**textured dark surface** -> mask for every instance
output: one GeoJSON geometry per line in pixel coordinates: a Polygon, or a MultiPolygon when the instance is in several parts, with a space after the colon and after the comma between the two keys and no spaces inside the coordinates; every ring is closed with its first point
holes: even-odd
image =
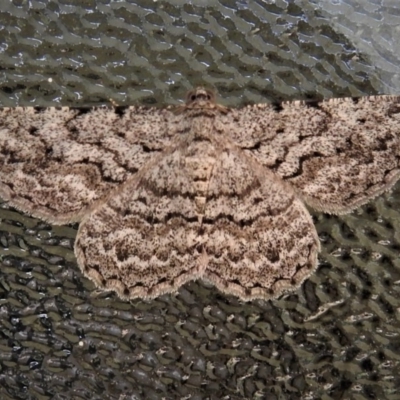
{"type": "MultiPolygon", "coordinates": [[[[400,228],[400,186],[393,192],[343,218],[314,214],[323,249],[318,270],[295,294],[275,301],[244,304],[199,283],[188,284],[175,296],[165,296],[149,302],[122,302],[114,295],[99,295],[92,284],[79,273],[72,250],[77,227],[52,227],[4,207],[0,212],[0,399],[178,399],[182,398],[355,399],[397,399],[399,395],[400,324],[399,320],[400,294],[399,236],[400,228]]],[[[196,1],[194,6],[183,1],[91,2],[0,1],[0,106],[31,105],[84,105],[108,103],[110,98],[120,104],[176,104],[188,89],[201,83],[216,88],[226,106],[253,102],[385,93],[399,94],[399,47],[396,31],[400,16],[400,6],[377,1],[293,2],[276,1],[272,6],[263,1],[196,1]]]]}

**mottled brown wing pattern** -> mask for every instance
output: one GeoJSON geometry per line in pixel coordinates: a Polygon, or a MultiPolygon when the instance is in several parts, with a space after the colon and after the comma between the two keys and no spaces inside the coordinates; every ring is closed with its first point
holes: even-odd
{"type": "Polygon", "coordinates": [[[167,127],[174,121],[175,115],[167,110],[137,107],[129,107],[122,109],[99,108],[95,109],[47,108],[18,107],[0,109],[0,197],[8,201],[14,206],[35,216],[52,222],[61,224],[79,220],[92,208],[113,190],[132,176],[152,157],[169,145],[171,131],[167,127]]]}
{"type": "Polygon", "coordinates": [[[183,164],[183,149],[181,144],[159,157],[133,179],[126,184],[113,196],[93,213],[81,224],[76,241],[75,250],[79,264],[86,275],[95,282],[97,286],[106,290],[114,290],[123,298],[132,298],[137,297],[152,298],[161,294],[175,291],[187,281],[201,277],[206,266],[201,247],[201,239],[199,235],[201,222],[197,216],[196,204],[189,176],[183,164]]]}
{"type": "Polygon", "coordinates": [[[335,99],[317,102],[296,101],[283,103],[278,107],[271,105],[255,105],[232,111],[220,117],[220,123],[226,135],[233,135],[237,145],[250,154],[262,165],[277,174],[294,187],[301,198],[313,208],[321,211],[338,214],[346,213],[363,204],[392,187],[399,177],[400,137],[400,96],[372,96],[356,99],[351,98],[335,99]]]}
{"type": "Polygon", "coordinates": [[[212,130],[208,135],[196,131],[192,140],[181,139],[174,150],[161,156],[148,166],[81,224],[76,244],[77,258],[84,271],[98,286],[108,290],[116,290],[122,298],[140,297],[151,298],[164,293],[176,291],[183,283],[196,278],[204,278],[215,284],[221,291],[236,295],[245,300],[257,298],[270,298],[298,286],[316,267],[319,241],[309,213],[289,185],[242,153],[228,140],[218,140],[212,130]]]}
{"type": "Polygon", "coordinates": [[[219,152],[209,184],[207,205],[205,209],[204,221],[206,226],[207,238],[205,242],[205,251],[208,259],[203,278],[210,281],[222,291],[228,294],[233,294],[246,301],[258,298],[269,299],[296,288],[314,271],[317,265],[317,254],[319,250],[319,240],[310,215],[304,205],[289,185],[285,184],[279,177],[262,167],[232,146],[223,146],[219,152]]]}
{"type": "Polygon", "coordinates": [[[248,301],[257,298],[270,299],[295,288],[316,269],[319,243],[315,228],[303,202],[319,210],[334,213],[348,212],[391,187],[399,177],[399,143],[400,109],[398,97],[388,96],[309,102],[292,102],[279,105],[260,105],[231,109],[216,104],[212,93],[204,88],[198,88],[188,94],[185,105],[164,109],[134,107],[112,109],[100,108],[88,110],[62,109],[4,108],[0,112],[0,196],[14,206],[35,216],[57,223],[81,221],[75,247],[79,268],[102,290],[114,290],[123,298],[151,298],[178,290],[181,285],[193,279],[207,279],[222,291],[248,301]]]}

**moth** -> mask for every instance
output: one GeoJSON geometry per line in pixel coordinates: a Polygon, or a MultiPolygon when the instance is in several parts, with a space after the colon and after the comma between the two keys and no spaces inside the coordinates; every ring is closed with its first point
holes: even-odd
{"type": "Polygon", "coordinates": [[[199,87],[189,93],[183,105],[165,107],[34,108],[30,107],[2,108],[0,112],[0,197],[19,210],[55,224],[80,223],[75,245],[76,258],[81,271],[102,290],[114,290],[122,299],[149,298],[176,291],[189,280],[202,279],[212,282],[222,292],[235,295],[245,301],[258,298],[270,299],[297,288],[316,268],[320,246],[318,236],[306,206],[328,213],[341,214],[349,212],[391,188],[399,177],[400,137],[400,97],[390,96],[333,99],[316,102],[299,101],[230,108],[218,104],[212,91],[199,87]]]}

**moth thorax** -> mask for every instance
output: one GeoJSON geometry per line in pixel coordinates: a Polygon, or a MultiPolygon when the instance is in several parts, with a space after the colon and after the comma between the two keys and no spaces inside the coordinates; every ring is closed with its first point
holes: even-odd
{"type": "Polygon", "coordinates": [[[191,132],[193,136],[194,140],[210,140],[210,135],[212,134],[210,133],[214,131],[213,123],[213,119],[206,115],[200,115],[192,119],[191,132]]]}

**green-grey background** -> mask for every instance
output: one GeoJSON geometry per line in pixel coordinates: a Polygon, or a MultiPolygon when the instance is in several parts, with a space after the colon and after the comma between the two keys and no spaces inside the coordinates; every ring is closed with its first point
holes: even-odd
{"type": "MultiPolygon", "coordinates": [[[[313,214],[323,247],[318,271],[295,293],[273,301],[242,303],[198,281],[184,286],[177,295],[164,296],[152,301],[121,302],[114,294],[100,294],[78,269],[72,250],[77,226],[56,227],[34,219],[0,204],[0,399],[396,399],[400,397],[400,264],[398,260],[400,227],[400,184],[393,191],[345,217],[313,214]]],[[[0,0],[0,105],[60,105],[83,106],[108,103],[162,105],[180,102],[188,89],[201,84],[218,90],[222,104],[233,106],[255,102],[379,94],[400,94],[400,5],[397,0],[336,0],[252,1],[240,0],[156,1],[0,0]]]]}

